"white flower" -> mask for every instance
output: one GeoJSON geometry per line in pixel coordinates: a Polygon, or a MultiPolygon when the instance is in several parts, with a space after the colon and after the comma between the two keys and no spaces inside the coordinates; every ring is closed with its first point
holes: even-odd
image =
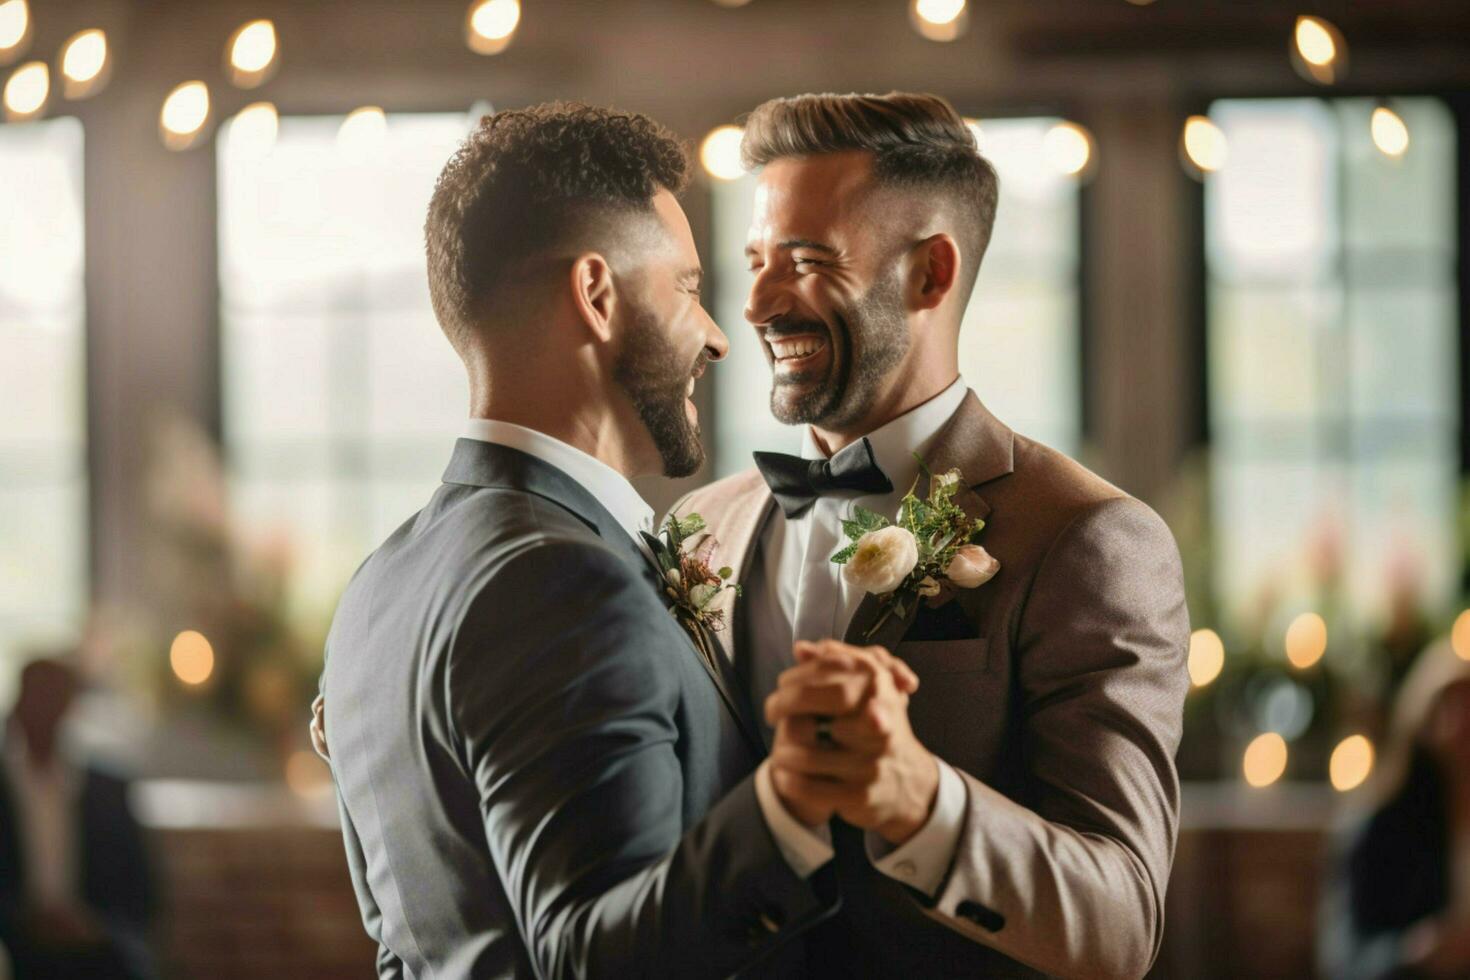
{"type": "Polygon", "coordinates": [[[917,590],[917,594],[922,597],[933,597],[938,595],[941,590],[940,584],[931,576],[926,576],[918,583],[917,590]]]}
{"type": "Polygon", "coordinates": [[[917,542],[909,530],[897,526],[890,526],[864,534],[858,541],[856,550],[844,566],[844,578],[852,585],[867,592],[881,595],[895,590],[913,570],[918,560],[917,542]]]}
{"type": "Polygon", "coordinates": [[[678,587],[681,585],[681,574],[678,568],[670,568],[665,573],[666,580],[671,586],[678,587]]]}
{"type": "Polygon", "coordinates": [[[944,573],[947,579],[959,588],[975,588],[989,581],[1000,570],[1000,564],[982,546],[967,543],[959,548],[944,573]]]}
{"type": "Polygon", "coordinates": [[[961,475],[958,469],[951,469],[934,477],[937,487],[947,487],[960,484],[961,475]]]}

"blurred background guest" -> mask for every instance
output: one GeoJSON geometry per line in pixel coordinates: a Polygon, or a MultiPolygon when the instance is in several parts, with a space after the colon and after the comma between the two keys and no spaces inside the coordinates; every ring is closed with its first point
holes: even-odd
{"type": "Polygon", "coordinates": [[[75,670],[61,659],[41,658],[29,662],[21,672],[17,699],[5,730],[0,785],[0,934],[11,950],[18,977],[139,978],[154,975],[145,933],[155,902],[140,828],[129,807],[127,781],[70,756],[63,743],[64,723],[79,686],[75,670]]]}
{"type": "Polygon", "coordinates": [[[1406,680],[1395,708],[1391,738],[1369,812],[1349,828],[1324,900],[1321,953],[1324,974],[1345,980],[1376,980],[1399,977],[1470,977],[1470,662],[1455,657],[1445,643],[1427,649],[1406,680]]]}

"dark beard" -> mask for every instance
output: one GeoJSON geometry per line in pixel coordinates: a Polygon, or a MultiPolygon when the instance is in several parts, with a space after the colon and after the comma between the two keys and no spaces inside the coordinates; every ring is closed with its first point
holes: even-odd
{"type": "MultiPolygon", "coordinates": [[[[826,385],[814,389],[794,399],[780,399],[780,382],[772,389],[771,408],[773,416],[784,424],[815,424],[831,429],[840,429],[861,419],[870,409],[887,374],[901,362],[908,349],[910,338],[903,314],[901,291],[897,276],[891,276],[874,284],[849,310],[835,314],[835,329],[827,330],[832,344],[844,348],[839,370],[826,385]]],[[[834,349],[833,358],[836,363],[839,351],[834,349]]]]}
{"type": "Polygon", "coordinates": [[[635,317],[634,327],[614,366],[614,378],[628,395],[661,456],[665,477],[691,476],[703,464],[705,457],[698,426],[690,423],[684,408],[688,381],[708,359],[703,349],[694,363],[683,367],[677,364],[678,354],[661,329],[655,316],[642,312],[635,317]]]}

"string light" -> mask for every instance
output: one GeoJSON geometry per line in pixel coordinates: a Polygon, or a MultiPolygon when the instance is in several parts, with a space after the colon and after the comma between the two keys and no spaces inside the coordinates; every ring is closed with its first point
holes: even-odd
{"type": "Polygon", "coordinates": [[[1325,654],[1328,644],[1328,630],[1324,619],[1318,614],[1309,612],[1297,616],[1288,627],[1285,637],[1285,651],[1288,659],[1295,668],[1308,669],[1317,663],[1325,654]]]}
{"type": "Polygon", "coordinates": [[[1207,174],[1217,171],[1223,167],[1228,155],[1227,141],[1222,130],[1205,115],[1191,115],[1186,121],[1181,134],[1181,151],[1186,171],[1199,180],[1207,174]]]}
{"type": "Polygon", "coordinates": [[[700,150],[701,163],[709,174],[719,180],[736,180],[745,174],[741,159],[741,143],[743,132],[740,128],[732,125],[723,125],[710,132],[702,142],[700,150]]]}
{"type": "Polygon", "coordinates": [[[355,110],[346,117],[340,127],[337,136],[337,146],[350,154],[365,155],[380,147],[387,132],[387,121],[383,108],[375,106],[365,106],[355,110]]]}
{"type": "Polygon", "coordinates": [[[32,23],[27,0],[4,0],[0,5],[0,65],[7,65],[21,56],[31,37],[32,23]]]}
{"type": "Polygon", "coordinates": [[[1405,154],[1410,144],[1410,136],[1406,123],[1395,111],[1386,105],[1379,105],[1373,109],[1370,121],[1370,130],[1372,141],[1379,151],[1391,158],[1397,159],[1405,154]]]}
{"type": "Polygon", "coordinates": [[[160,128],[163,141],[170,150],[185,150],[197,144],[209,119],[211,104],[208,88],[204,82],[195,80],[183,83],[176,87],[165,100],[160,115],[160,128]]]}
{"type": "Polygon", "coordinates": [[[1306,79],[1325,85],[1333,83],[1345,73],[1347,49],[1340,31],[1330,22],[1317,16],[1299,16],[1296,20],[1291,47],[1292,63],[1296,70],[1306,79]]]}
{"type": "Polygon", "coordinates": [[[1057,173],[1082,179],[1090,176],[1095,167],[1094,141],[1090,133],[1083,127],[1073,122],[1063,121],[1052,126],[1043,138],[1043,149],[1049,163],[1057,173]]]}
{"type": "Polygon", "coordinates": [[[1330,782],[1338,792],[1347,792],[1361,785],[1371,773],[1374,762],[1374,749],[1372,743],[1364,736],[1360,734],[1347,737],[1338,744],[1331,755],[1329,765],[1330,782]]]}
{"type": "Polygon", "coordinates": [[[1258,736],[1247,746],[1243,758],[1243,776],[1252,787],[1262,788],[1275,783],[1284,774],[1288,759],[1287,744],[1279,733],[1267,732],[1258,736]]]}
{"type": "Polygon", "coordinates": [[[227,138],[231,154],[240,154],[250,156],[263,156],[276,144],[279,128],[279,116],[276,108],[271,102],[257,102],[245,107],[231,119],[227,129],[227,138]]]}
{"type": "Polygon", "coordinates": [[[487,55],[499,54],[510,45],[521,19],[521,8],[519,0],[480,0],[471,6],[466,21],[466,40],[469,47],[477,53],[487,55]]]}
{"type": "Polygon", "coordinates": [[[1222,672],[1225,660],[1225,651],[1223,642],[1216,632],[1209,629],[1199,629],[1192,634],[1190,642],[1187,662],[1189,675],[1194,686],[1198,688],[1206,686],[1215,680],[1222,672]]]}
{"type": "Polygon", "coordinates": [[[186,685],[197,686],[206,682],[214,672],[215,656],[212,646],[205,636],[195,630],[188,630],[178,633],[170,647],[170,665],[177,678],[186,685]]]}
{"type": "Polygon", "coordinates": [[[953,41],[963,35],[968,25],[968,12],[966,0],[911,0],[909,10],[911,24],[920,35],[932,41],[943,42],[953,41]]]}
{"type": "Polygon", "coordinates": [[[3,97],[7,121],[18,122],[36,118],[44,112],[50,95],[50,76],[48,67],[45,62],[34,61],[22,65],[13,72],[5,85],[3,97]]]}
{"type": "Polygon", "coordinates": [[[89,29],[74,35],[62,49],[61,62],[61,71],[63,78],[63,93],[66,98],[74,100],[88,97],[97,93],[105,86],[110,75],[111,61],[109,47],[105,33],[99,29],[89,29]]]}
{"type": "Polygon", "coordinates": [[[233,84],[241,88],[255,88],[266,82],[274,73],[279,64],[279,45],[276,29],[272,21],[265,19],[249,21],[236,30],[227,44],[227,70],[233,84]]]}

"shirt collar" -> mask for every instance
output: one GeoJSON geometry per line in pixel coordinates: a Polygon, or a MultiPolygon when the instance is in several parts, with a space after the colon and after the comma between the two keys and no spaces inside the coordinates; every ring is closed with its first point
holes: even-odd
{"type": "Polygon", "coordinates": [[[552,436],[517,424],[491,419],[468,419],[463,432],[465,438],[506,446],[535,457],[565,473],[595,497],[633,539],[638,540],[639,531],[653,532],[654,513],[625,476],[595,457],[552,436]]]}
{"type": "MultiPolygon", "coordinates": [[[[938,395],[885,424],[867,436],[877,463],[899,492],[906,492],[920,472],[917,456],[923,457],[935,437],[962,404],[970,388],[961,376],[938,395]]],[[[806,459],[823,459],[828,458],[817,442],[811,427],[806,427],[801,456],[806,459]]]]}

